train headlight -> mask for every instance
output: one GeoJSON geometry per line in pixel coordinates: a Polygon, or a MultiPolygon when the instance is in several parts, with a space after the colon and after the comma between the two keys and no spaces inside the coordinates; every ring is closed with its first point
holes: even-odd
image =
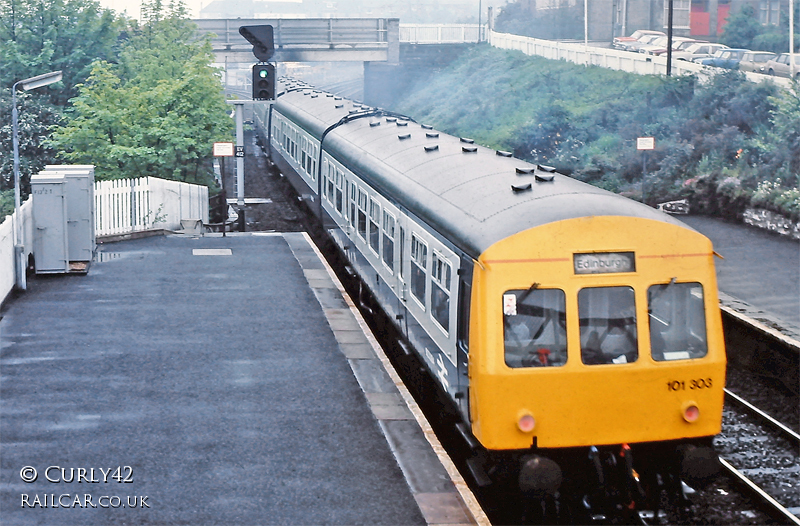
{"type": "Polygon", "coordinates": [[[529,433],[533,431],[535,427],[536,423],[535,419],[530,413],[526,411],[522,411],[518,417],[517,425],[520,430],[524,433],[529,433]]]}
{"type": "Polygon", "coordinates": [[[683,405],[683,416],[684,420],[690,423],[696,422],[700,416],[700,411],[695,402],[689,402],[683,405]]]}

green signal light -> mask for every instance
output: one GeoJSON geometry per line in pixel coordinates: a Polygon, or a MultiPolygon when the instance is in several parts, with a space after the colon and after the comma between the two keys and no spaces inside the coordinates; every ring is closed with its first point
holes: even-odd
{"type": "Polygon", "coordinates": [[[259,76],[262,78],[267,78],[268,76],[268,71],[265,69],[263,69],[259,71],[259,76]]]}

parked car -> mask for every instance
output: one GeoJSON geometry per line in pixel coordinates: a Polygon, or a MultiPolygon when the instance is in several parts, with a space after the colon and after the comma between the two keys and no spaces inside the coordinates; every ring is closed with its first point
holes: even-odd
{"type": "Polygon", "coordinates": [[[745,49],[733,48],[731,49],[722,49],[717,51],[713,56],[699,60],[698,62],[704,65],[728,69],[737,69],[741,60],[746,52],[750,50],[745,49]]]}
{"type": "Polygon", "coordinates": [[[711,43],[707,42],[696,42],[687,46],[685,50],[673,53],[672,56],[673,60],[678,60],[691,61],[708,57],[712,55],[717,51],[721,49],[727,49],[728,47],[722,44],[711,43]]]}
{"type": "MultiPolygon", "coordinates": [[[[788,78],[790,77],[790,70],[789,53],[783,53],[765,63],[765,72],[770,75],[788,78]]],[[[794,53],[794,73],[796,79],[800,79],[800,53],[794,53]]]]}
{"type": "Polygon", "coordinates": [[[651,35],[666,36],[663,32],[650,30],[636,30],[629,36],[616,37],[613,39],[612,46],[615,49],[623,50],[627,50],[626,48],[627,44],[638,41],[643,36],[651,35]]]}
{"type": "MultiPolygon", "coordinates": [[[[667,54],[667,45],[668,37],[661,37],[655,40],[652,44],[640,47],[638,51],[641,53],[660,56],[667,54]]],[[[673,52],[680,50],[681,46],[687,46],[692,43],[698,42],[698,40],[687,37],[673,37],[672,46],[673,52]]]]}
{"type": "Polygon", "coordinates": [[[743,56],[739,64],[739,69],[742,71],[746,71],[760,73],[766,73],[765,66],[768,61],[776,56],[775,53],[763,51],[748,51],[743,56]]]}
{"type": "Polygon", "coordinates": [[[645,35],[636,41],[627,43],[625,47],[625,51],[636,52],[642,47],[650,44],[657,39],[660,38],[660,35],[645,35]]]}

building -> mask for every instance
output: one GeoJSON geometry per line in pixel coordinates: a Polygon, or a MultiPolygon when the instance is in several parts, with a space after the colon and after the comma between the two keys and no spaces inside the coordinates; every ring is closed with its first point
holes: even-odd
{"type": "MultiPolygon", "coordinates": [[[[781,12],[788,12],[790,0],[673,0],[673,34],[677,36],[690,36],[695,38],[716,41],[721,34],[728,16],[738,11],[746,4],[751,4],[758,14],[762,24],[779,24],[781,12]]],[[[628,35],[638,29],[646,29],[667,31],[669,0],[587,0],[589,27],[589,39],[596,41],[609,41],[618,36],[628,35]]],[[[583,24],[584,0],[518,0],[521,5],[535,17],[547,16],[552,19],[564,18],[570,20],[572,25],[583,24]],[[564,16],[560,17],[554,16],[558,12],[563,12],[564,16]]],[[[571,32],[564,28],[566,34],[571,32]]]]}

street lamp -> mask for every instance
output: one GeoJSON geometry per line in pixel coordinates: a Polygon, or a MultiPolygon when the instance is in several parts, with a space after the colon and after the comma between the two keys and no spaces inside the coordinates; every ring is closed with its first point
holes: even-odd
{"type": "Polygon", "coordinates": [[[21,290],[26,290],[26,278],[25,274],[26,266],[24,259],[24,246],[22,242],[22,221],[20,207],[19,143],[18,138],[18,113],[16,103],[16,87],[21,84],[23,90],[29,90],[41,87],[60,81],[62,77],[62,71],[58,70],[19,81],[12,85],[12,123],[13,163],[15,187],[15,208],[14,241],[16,273],[16,285],[21,290]]]}

